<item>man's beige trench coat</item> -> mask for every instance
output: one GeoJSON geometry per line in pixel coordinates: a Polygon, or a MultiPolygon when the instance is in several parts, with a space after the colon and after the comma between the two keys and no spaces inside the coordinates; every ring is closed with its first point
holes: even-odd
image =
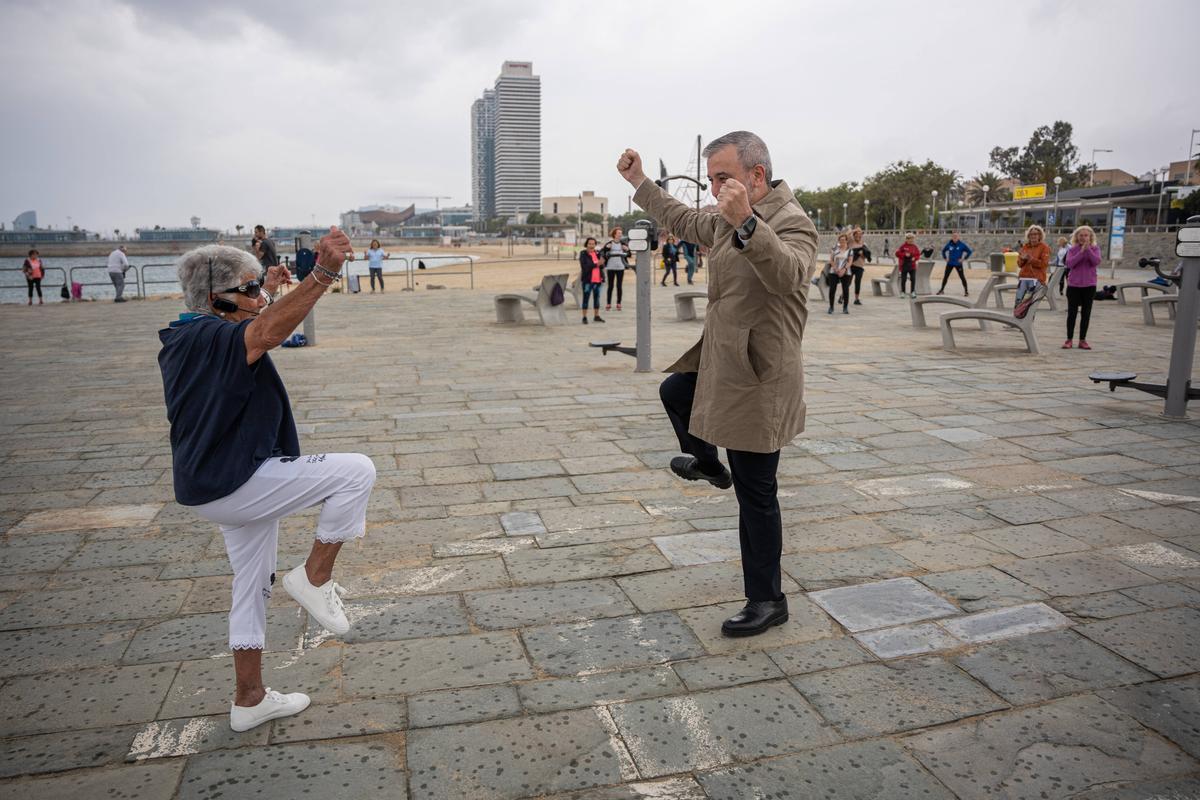
{"type": "Polygon", "coordinates": [[[803,395],[802,339],[807,317],[807,294],[816,263],[817,231],[784,181],[776,181],[768,195],[752,207],[759,224],[743,247],[735,230],[719,213],[699,212],[677,201],[647,178],[632,199],[679,239],[709,247],[708,303],[701,340],[665,371],[699,373],[690,422],[690,433],[706,442],[731,449],[762,453],[778,451],[804,429],[806,407],[803,395]]]}

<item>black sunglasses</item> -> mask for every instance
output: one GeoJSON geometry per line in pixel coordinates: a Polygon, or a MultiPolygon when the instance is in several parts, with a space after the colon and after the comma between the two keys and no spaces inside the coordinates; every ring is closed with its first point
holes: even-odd
{"type": "Polygon", "coordinates": [[[262,287],[262,282],[258,279],[254,279],[235,287],[215,291],[212,293],[217,294],[229,292],[235,292],[242,294],[251,299],[256,298],[260,295],[262,287]]]}

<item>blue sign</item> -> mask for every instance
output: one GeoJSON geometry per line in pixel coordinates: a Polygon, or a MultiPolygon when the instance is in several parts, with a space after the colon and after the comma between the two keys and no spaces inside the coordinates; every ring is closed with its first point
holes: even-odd
{"type": "Polygon", "coordinates": [[[1126,209],[1119,207],[1113,207],[1109,243],[1109,260],[1117,260],[1123,258],[1123,251],[1126,222],[1126,209]]]}

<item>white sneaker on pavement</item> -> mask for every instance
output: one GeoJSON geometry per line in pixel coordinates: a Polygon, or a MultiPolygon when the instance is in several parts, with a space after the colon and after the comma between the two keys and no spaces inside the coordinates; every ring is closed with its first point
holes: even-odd
{"type": "Polygon", "coordinates": [[[247,731],[267,721],[300,713],[310,705],[310,699],[308,695],[301,693],[282,694],[266,687],[266,693],[262,701],[255,706],[250,707],[231,705],[230,718],[230,727],[237,732],[247,731]]]}
{"type": "Polygon", "coordinates": [[[325,629],[339,635],[347,633],[350,629],[350,624],[345,614],[342,600],[345,590],[332,580],[319,587],[312,585],[309,581],[304,565],[302,564],[286,574],[283,580],[284,589],[325,629]]]}

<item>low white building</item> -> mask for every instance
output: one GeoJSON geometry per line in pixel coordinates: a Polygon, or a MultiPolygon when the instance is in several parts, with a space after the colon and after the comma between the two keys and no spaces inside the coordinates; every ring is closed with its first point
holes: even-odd
{"type": "Polygon", "coordinates": [[[566,196],[546,197],[542,199],[542,214],[547,217],[556,216],[561,219],[569,215],[579,216],[581,214],[593,213],[605,216],[610,213],[608,198],[596,196],[594,191],[584,191],[574,196],[566,196]]]}

